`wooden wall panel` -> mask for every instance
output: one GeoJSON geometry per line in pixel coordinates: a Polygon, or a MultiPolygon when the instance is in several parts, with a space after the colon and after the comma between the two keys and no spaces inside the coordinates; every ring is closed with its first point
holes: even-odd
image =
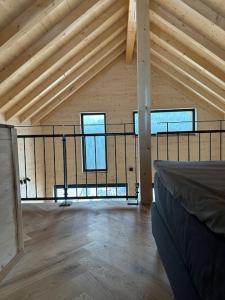
{"type": "Polygon", "coordinates": [[[0,225],[1,230],[0,235],[0,279],[7,274],[9,270],[14,264],[23,251],[22,224],[22,219],[20,203],[19,178],[18,167],[17,142],[15,130],[7,127],[0,127],[0,164],[1,168],[0,177],[0,225]]]}

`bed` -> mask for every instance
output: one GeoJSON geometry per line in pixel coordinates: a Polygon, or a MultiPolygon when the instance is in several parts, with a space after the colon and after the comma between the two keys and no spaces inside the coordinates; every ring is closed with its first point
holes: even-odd
{"type": "Polygon", "coordinates": [[[225,189],[225,162],[217,162],[183,163],[156,161],[155,166],[156,172],[154,181],[155,195],[155,201],[152,206],[152,228],[158,251],[163,263],[169,279],[176,300],[221,300],[225,299],[225,189]]]}

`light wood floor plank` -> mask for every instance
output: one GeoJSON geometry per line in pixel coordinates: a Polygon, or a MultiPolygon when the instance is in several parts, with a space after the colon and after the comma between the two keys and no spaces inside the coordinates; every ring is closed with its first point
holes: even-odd
{"type": "Polygon", "coordinates": [[[25,254],[17,265],[8,275],[0,285],[0,300],[7,300],[144,300],[173,300],[172,292],[157,252],[151,229],[150,211],[139,207],[128,206],[124,203],[102,202],[92,202],[90,203],[75,203],[69,208],[60,208],[54,204],[23,204],[24,229],[26,238],[25,245],[25,254]]]}

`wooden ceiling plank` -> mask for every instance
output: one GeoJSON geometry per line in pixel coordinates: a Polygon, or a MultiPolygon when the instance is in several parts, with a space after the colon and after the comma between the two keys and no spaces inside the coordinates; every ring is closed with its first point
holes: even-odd
{"type": "Polygon", "coordinates": [[[169,58],[151,49],[151,51],[154,55],[154,57],[156,57],[161,61],[167,64],[167,68],[168,66],[170,67],[180,74],[185,78],[186,78],[189,83],[191,87],[195,87],[193,88],[200,93],[206,98],[210,100],[212,102],[218,107],[222,107],[225,112],[225,102],[223,98],[218,99],[212,91],[198,79],[186,70],[178,61],[174,62],[174,59],[169,58]]]}
{"type": "Polygon", "coordinates": [[[93,78],[120,56],[125,52],[125,43],[121,46],[112,53],[107,57],[103,59],[100,63],[94,66],[93,67],[90,71],[83,75],[76,84],[71,91],[66,97],[62,97],[56,98],[54,102],[48,104],[44,109],[40,111],[31,119],[31,123],[33,124],[37,124],[41,120],[48,115],[60,105],[66,101],[68,101],[72,98],[73,94],[86,84],[93,78]]]}
{"type": "Polygon", "coordinates": [[[20,121],[24,120],[29,119],[35,114],[41,110],[50,103],[54,103],[58,97],[63,98],[69,95],[76,85],[77,81],[85,74],[96,65],[102,61],[106,57],[109,55],[122,44],[123,44],[126,38],[125,33],[110,43],[100,51],[95,56],[91,58],[83,65],[69,76],[54,89],[51,91],[36,103],[21,116],[19,116],[20,121]],[[23,118],[26,116],[26,119],[23,118]]]}
{"type": "Polygon", "coordinates": [[[164,49],[178,57],[187,64],[197,70],[201,74],[207,78],[211,81],[223,91],[225,90],[225,82],[219,78],[221,78],[224,78],[224,74],[215,69],[211,64],[201,57],[200,57],[194,52],[190,50],[183,44],[179,40],[175,39],[163,31],[153,24],[151,26],[151,39],[157,44],[164,49]],[[216,77],[219,75],[220,77],[216,77]]]}
{"type": "Polygon", "coordinates": [[[225,9],[224,0],[204,0],[204,3],[208,5],[210,7],[220,15],[222,15],[225,19],[225,9]]]}
{"type": "MultiPolygon", "coordinates": [[[[76,6],[70,13],[66,15],[66,8],[62,9],[58,15],[53,19],[53,12],[54,14],[58,11],[53,8],[51,16],[53,20],[50,22],[48,22],[48,26],[42,27],[45,31],[37,40],[32,39],[32,44],[28,47],[21,53],[20,52],[19,56],[17,51],[17,57],[11,61],[8,65],[3,68],[5,69],[0,70],[0,83],[6,79],[34,55],[53,39],[57,36],[71,24],[74,20],[78,18],[78,12],[76,6]],[[63,17],[60,19],[61,16],[65,16],[63,17]]],[[[75,1],[78,3],[82,0],[73,0],[75,6],[75,1]]],[[[64,2],[67,8],[66,2],[64,2]]],[[[35,29],[36,35],[37,33],[35,29]]],[[[34,27],[33,30],[34,32],[34,27]]]]}
{"type": "Polygon", "coordinates": [[[106,30],[115,23],[116,19],[118,22],[127,12],[127,6],[123,5],[124,1],[119,1],[109,9],[92,23],[88,26],[79,34],[67,44],[63,47],[46,61],[42,64],[26,77],[16,85],[14,87],[10,92],[0,98],[0,106],[1,110],[4,106],[10,105],[10,103],[15,104],[11,101],[16,97],[20,97],[20,93],[22,93],[22,98],[29,94],[34,89],[40,84],[44,82],[48,77],[52,75],[60,68],[64,65],[75,55],[85,47],[93,40],[99,35],[106,30]]]}
{"type": "Polygon", "coordinates": [[[162,7],[158,5],[154,2],[152,2],[150,13],[150,18],[152,23],[153,23],[166,32],[186,45],[186,47],[195,52],[200,56],[204,58],[221,71],[225,72],[225,49],[216,45],[213,41],[211,41],[190,26],[184,23],[180,20],[174,15],[167,11],[162,7]]]}
{"type": "Polygon", "coordinates": [[[24,78],[29,76],[30,73],[38,68],[45,62],[58,52],[78,34],[90,24],[97,18],[115,2],[115,0],[91,0],[86,1],[82,1],[82,5],[78,6],[78,10],[83,13],[67,28],[51,41],[28,61],[15,72],[6,80],[0,84],[0,97],[9,91],[24,78]],[[92,3],[95,2],[95,5],[90,6],[90,2],[92,3]],[[84,14],[84,6],[86,9],[84,14]]]}
{"type": "MultiPolygon", "coordinates": [[[[71,60],[67,63],[67,67],[64,71],[60,69],[54,74],[55,80],[49,83],[49,77],[47,81],[48,82],[44,82],[45,86],[45,90],[42,85],[38,87],[42,87],[42,92],[38,94],[35,98],[33,93],[30,97],[25,98],[14,105],[5,113],[5,118],[7,121],[21,113],[26,110],[23,116],[29,115],[29,107],[31,111],[37,101],[38,102],[42,99],[49,99],[49,94],[56,90],[61,90],[61,83],[65,82],[65,80],[92,57],[95,55],[103,48],[113,41],[114,44],[116,42],[115,38],[122,35],[125,36],[124,31],[125,33],[126,23],[123,23],[123,26],[117,27],[117,31],[114,26],[108,30],[101,36],[88,45],[84,50],[80,52],[71,60]]],[[[110,47],[113,47],[113,44],[110,44],[110,47]]],[[[22,116],[20,120],[24,121],[22,116]]],[[[115,25],[117,26],[120,24],[118,23],[115,25]]]]}
{"type": "Polygon", "coordinates": [[[0,3],[0,31],[4,29],[6,27],[25,10],[33,3],[33,0],[20,0],[14,1],[16,0],[11,0],[3,1],[1,0],[0,3]]]}
{"type": "MultiPolygon", "coordinates": [[[[219,13],[215,10],[209,5],[205,1],[199,0],[194,0],[196,1],[190,0],[183,0],[184,3],[197,12],[202,16],[203,16],[208,20],[214,24],[215,24],[215,26],[219,27],[223,30],[225,30],[225,18],[219,11],[219,13]]],[[[223,1],[223,7],[225,3],[223,1]]]]}
{"type": "Polygon", "coordinates": [[[157,53],[164,57],[174,65],[175,65],[181,69],[182,69],[197,81],[212,95],[222,102],[225,103],[225,90],[221,89],[203,74],[199,72],[198,71],[195,66],[191,66],[185,62],[183,60],[181,55],[181,57],[177,55],[177,52],[171,52],[169,48],[169,52],[167,47],[166,49],[165,49],[154,42],[154,36],[155,35],[151,34],[152,42],[152,49],[157,53]]]}
{"type": "Polygon", "coordinates": [[[32,36],[34,40],[33,33],[37,34],[38,32],[37,27],[43,27],[39,29],[43,31],[43,35],[47,29],[49,25],[54,25],[54,18],[51,16],[54,12],[54,17],[58,17],[56,13],[55,15],[55,11],[60,10],[65,10],[66,5],[66,14],[68,13],[69,8],[64,0],[57,0],[53,2],[52,0],[38,0],[33,2],[33,4],[29,7],[21,14],[16,18],[5,28],[0,33],[0,44],[1,46],[9,42],[8,48],[10,48],[10,43],[14,43],[17,41],[21,44],[23,38],[28,38],[32,36]]]}
{"type": "Polygon", "coordinates": [[[127,34],[126,53],[126,62],[127,64],[131,64],[133,60],[134,50],[136,38],[137,25],[136,22],[136,0],[129,0],[128,22],[127,29],[127,34]]]}
{"type": "MultiPolygon", "coordinates": [[[[211,17],[208,14],[208,19],[203,15],[185,3],[186,0],[181,1],[179,0],[154,0],[157,4],[165,8],[172,14],[181,20],[183,23],[188,25],[203,36],[204,36],[211,41],[224,50],[225,48],[225,31],[217,24],[218,22],[216,18],[214,18],[215,23],[210,20],[211,17]]],[[[190,1],[197,3],[194,5],[200,5],[199,1],[190,1]]]]}
{"type": "Polygon", "coordinates": [[[203,101],[200,101],[201,99],[197,93],[189,88],[185,86],[185,84],[180,83],[180,81],[179,79],[175,79],[173,75],[170,76],[162,66],[161,65],[159,69],[156,63],[154,67],[159,71],[162,72],[167,78],[167,82],[174,88],[178,90],[180,92],[188,99],[190,99],[194,101],[198,107],[202,108],[202,109],[206,110],[210,113],[215,112],[218,116],[219,114],[218,118],[222,118],[225,116],[224,115],[223,111],[220,111],[220,109],[216,108],[207,102],[203,99],[203,101]]]}
{"type": "MultiPolygon", "coordinates": [[[[177,39],[172,36],[167,32],[165,32],[153,24],[151,27],[152,34],[153,34],[158,37],[165,43],[166,43],[176,49],[183,53],[183,55],[184,59],[188,60],[190,59],[200,66],[204,69],[209,73],[213,74],[215,80],[219,85],[220,87],[224,89],[225,75],[225,73],[213,65],[207,60],[203,57],[199,55],[196,51],[191,50],[191,47],[187,46],[186,41],[177,39]]],[[[188,42],[191,43],[191,41],[188,42]]]]}
{"type": "Polygon", "coordinates": [[[192,91],[196,93],[195,94],[199,96],[199,99],[204,100],[205,104],[206,105],[210,105],[215,108],[219,111],[223,113],[225,112],[225,103],[224,105],[222,104],[218,101],[214,101],[210,95],[206,92],[187,76],[186,76],[184,72],[180,72],[180,69],[179,71],[173,66],[169,65],[167,61],[160,58],[155,55],[155,53],[152,53],[152,62],[154,66],[160,67],[163,72],[166,73],[177,81],[182,84],[187,88],[192,91]]]}

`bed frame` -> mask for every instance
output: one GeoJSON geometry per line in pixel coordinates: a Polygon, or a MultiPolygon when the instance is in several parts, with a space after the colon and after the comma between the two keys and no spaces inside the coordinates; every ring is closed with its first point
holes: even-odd
{"type": "Polygon", "coordinates": [[[173,291],[176,300],[201,300],[194,286],[190,275],[187,269],[181,256],[176,247],[172,237],[159,213],[155,203],[153,203],[151,212],[152,214],[152,227],[153,235],[155,239],[157,246],[159,254],[161,258],[173,291]]]}

